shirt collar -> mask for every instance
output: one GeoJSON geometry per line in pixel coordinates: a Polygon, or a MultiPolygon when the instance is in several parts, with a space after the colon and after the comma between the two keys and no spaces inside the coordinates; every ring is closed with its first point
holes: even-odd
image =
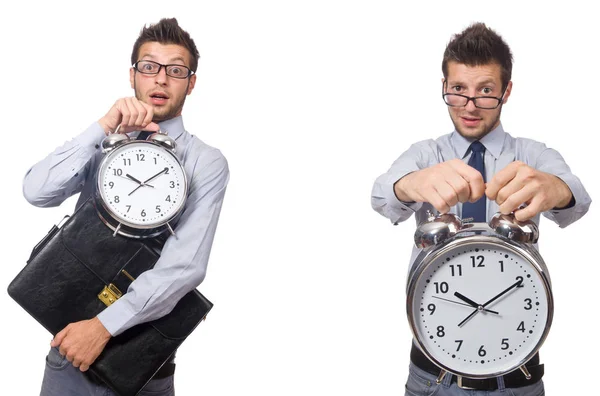
{"type": "MultiPolygon", "coordinates": [[[[488,152],[498,159],[502,151],[506,133],[503,129],[501,122],[496,128],[483,137],[480,141],[485,147],[488,152]]],[[[451,141],[458,157],[463,159],[468,153],[469,147],[474,140],[465,138],[455,130],[452,134],[451,141]]]]}
{"type": "Polygon", "coordinates": [[[182,116],[179,116],[174,118],[160,122],[158,124],[162,132],[166,132],[170,137],[174,139],[178,139],[185,130],[184,128],[182,116]]]}

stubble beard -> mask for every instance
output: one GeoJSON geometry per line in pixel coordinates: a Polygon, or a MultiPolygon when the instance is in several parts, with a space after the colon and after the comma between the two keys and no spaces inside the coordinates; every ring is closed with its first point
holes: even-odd
{"type": "MultiPolygon", "coordinates": [[[[138,89],[134,79],[134,90],[136,98],[141,101],[152,106],[154,112],[152,122],[158,122],[165,121],[176,117],[180,115],[186,99],[186,95],[184,94],[180,101],[170,106],[163,106],[157,107],[147,102],[142,94],[138,89]]],[[[188,80],[188,84],[186,87],[186,93],[189,86],[189,78],[188,80]]],[[[170,101],[172,98],[169,98],[170,101]]]]}
{"type": "MultiPolygon", "coordinates": [[[[450,109],[449,110],[452,122],[454,125],[456,131],[462,136],[468,139],[480,140],[499,125],[500,116],[501,114],[502,106],[500,106],[497,116],[494,118],[490,124],[483,124],[480,131],[474,130],[464,130],[457,119],[455,119],[450,109]]],[[[457,114],[456,118],[460,118],[457,114]]]]}

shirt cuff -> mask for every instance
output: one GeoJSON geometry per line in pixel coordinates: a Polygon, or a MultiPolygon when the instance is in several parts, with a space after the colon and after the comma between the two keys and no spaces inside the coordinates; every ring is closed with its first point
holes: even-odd
{"type": "Polygon", "coordinates": [[[574,207],[576,202],[574,194],[571,193],[572,195],[570,202],[565,206],[560,208],[556,208],[556,207],[551,210],[555,211],[567,209],[574,207]]]}
{"type": "Polygon", "coordinates": [[[553,208],[545,213],[546,217],[554,221],[562,228],[567,226],[582,216],[588,210],[589,204],[589,198],[581,188],[577,178],[571,175],[560,175],[559,177],[569,188],[571,190],[572,198],[568,205],[563,208],[553,208]]]}
{"type": "Polygon", "coordinates": [[[132,320],[136,316],[128,308],[121,299],[109,306],[96,316],[112,336],[117,336],[125,330],[122,330],[126,324],[132,320]]]}
{"type": "MultiPolygon", "coordinates": [[[[386,201],[393,212],[398,214],[399,219],[403,219],[409,217],[413,213],[417,211],[422,207],[423,203],[421,202],[404,202],[399,200],[394,191],[394,183],[392,183],[389,188],[386,188],[384,192],[386,201]]],[[[393,223],[396,225],[401,221],[394,221],[393,223]]]]}

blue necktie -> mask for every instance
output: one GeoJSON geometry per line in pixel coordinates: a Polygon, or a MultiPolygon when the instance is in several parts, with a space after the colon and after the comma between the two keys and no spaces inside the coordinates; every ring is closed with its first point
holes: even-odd
{"type": "Polygon", "coordinates": [[[137,137],[136,140],[146,140],[148,136],[149,136],[155,132],[143,131],[141,131],[137,137]]]}
{"type": "MultiPolygon", "coordinates": [[[[462,219],[472,218],[474,222],[486,222],[486,197],[484,194],[479,200],[473,203],[467,202],[463,203],[462,210],[462,219]]],[[[484,162],[485,146],[478,141],[474,141],[470,146],[472,154],[469,160],[468,165],[478,170],[482,175],[485,183],[486,180],[484,162]]]]}

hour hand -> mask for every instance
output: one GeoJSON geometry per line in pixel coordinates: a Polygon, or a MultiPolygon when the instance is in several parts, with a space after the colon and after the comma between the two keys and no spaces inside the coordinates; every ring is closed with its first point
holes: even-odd
{"type": "Polygon", "coordinates": [[[467,297],[458,292],[455,292],[454,295],[455,296],[462,300],[466,302],[475,308],[478,308],[480,305],[467,297]]]}
{"type": "Polygon", "coordinates": [[[155,187],[153,186],[140,181],[131,175],[129,174],[124,175],[129,179],[137,183],[138,183],[138,187],[135,189],[130,193],[127,195],[131,195],[134,192],[141,187],[145,186],[153,188],[155,187]]]}
{"type": "Polygon", "coordinates": [[[143,185],[143,183],[136,178],[129,174],[126,174],[126,177],[136,182],[141,185],[143,185]]]}
{"type": "MultiPolygon", "coordinates": [[[[458,292],[455,292],[454,295],[455,296],[460,299],[466,302],[473,307],[479,309],[480,305],[467,297],[458,292]]],[[[483,309],[484,311],[495,314],[499,314],[498,312],[484,308],[483,309]]]]}

